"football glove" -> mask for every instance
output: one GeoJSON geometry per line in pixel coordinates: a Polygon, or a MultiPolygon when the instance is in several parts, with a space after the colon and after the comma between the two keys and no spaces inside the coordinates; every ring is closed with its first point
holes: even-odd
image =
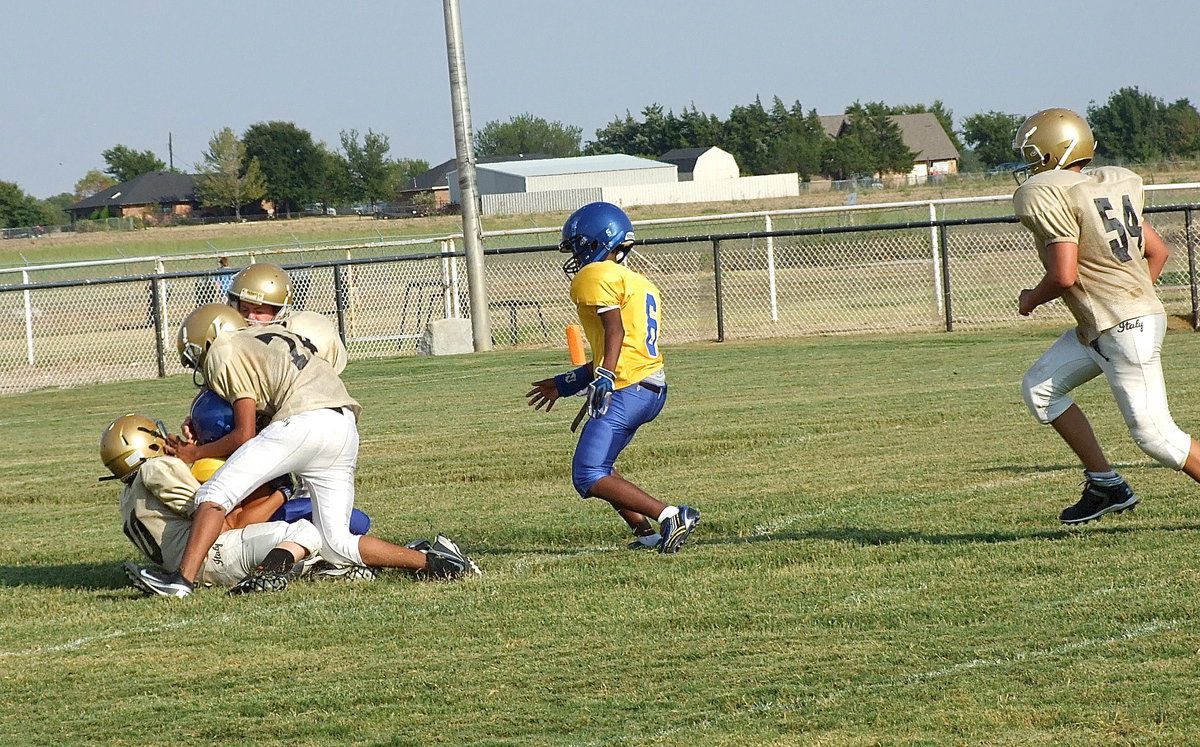
{"type": "Polygon", "coordinates": [[[602,367],[597,367],[595,371],[596,377],[588,386],[587,390],[588,406],[588,413],[591,418],[598,418],[605,414],[609,407],[615,384],[615,373],[602,367]]]}

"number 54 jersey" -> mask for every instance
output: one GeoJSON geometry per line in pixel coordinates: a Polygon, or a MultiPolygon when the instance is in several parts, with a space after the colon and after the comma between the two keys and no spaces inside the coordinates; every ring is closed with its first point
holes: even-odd
{"type": "Polygon", "coordinates": [[[1164,313],[1164,309],[1154,289],[1144,251],[1142,210],[1144,197],[1142,179],[1132,171],[1117,167],[1102,167],[1081,173],[1067,170],[1046,171],[1032,176],[1015,191],[1013,199],[1015,214],[1034,235],[1043,266],[1047,261],[1046,247],[1059,241],[1078,244],[1078,280],[1062,297],[1078,323],[1077,333],[1082,343],[1089,344],[1101,333],[1125,320],[1141,316],[1164,313]]]}
{"type": "Polygon", "coordinates": [[[663,358],[658,346],[661,297],[655,285],[644,276],[616,262],[605,260],[585,265],[573,278],[570,290],[571,301],[576,305],[579,319],[590,345],[595,365],[613,369],[603,358],[604,350],[604,327],[599,315],[604,310],[619,309],[625,333],[615,371],[615,389],[622,389],[651,376],[661,377],[663,358]]]}

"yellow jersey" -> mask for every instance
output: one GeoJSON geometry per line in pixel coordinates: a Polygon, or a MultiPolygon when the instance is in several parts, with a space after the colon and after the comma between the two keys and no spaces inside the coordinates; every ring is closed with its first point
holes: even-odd
{"type": "Polygon", "coordinates": [[[659,337],[661,313],[661,296],[655,285],[646,277],[616,262],[605,260],[586,265],[573,277],[569,296],[577,308],[578,316],[592,351],[594,366],[612,370],[616,376],[615,389],[621,389],[653,376],[660,379],[663,366],[663,357],[659,348],[659,337]],[[599,313],[618,308],[624,328],[624,337],[616,367],[604,361],[604,327],[599,313]]]}

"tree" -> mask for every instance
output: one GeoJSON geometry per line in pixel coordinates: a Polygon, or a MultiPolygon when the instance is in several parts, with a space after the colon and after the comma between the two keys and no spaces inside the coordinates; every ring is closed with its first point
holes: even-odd
{"type": "Polygon", "coordinates": [[[322,162],[322,169],[316,192],[317,199],[326,205],[346,203],[354,199],[351,183],[350,167],[346,157],[332,149],[322,142],[318,146],[322,162]]]}
{"type": "Polygon", "coordinates": [[[43,225],[62,225],[70,222],[71,218],[68,207],[77,201],[72,193],[64,192],[57,195],[51,196],[42,201],[45,218],[43,225]]]}
{"type": "Polygon", "coordinates": [[[430,164],[423,159],[416,159],[402,158],[390,162],[389,169],[394,192],[398,192],[409,188],[410,184],[415,178],[430,170],[430,164]]]}
{"type": "Polygon", "coordinates": [[[494,121],[486,123],[475,135],[475,153],[476,157],[511,155],[526,153],[541,153],[556,157],[578,156],[581,152],[580,144],[582,128],[563,124],[557,121],[553,122],[525,113],[512,118],[507,122],[494,121]]]}
{"type": "Polygon", "coordinates": [[[208,149],[203,155],[203,162],[196,164],[196,194],[203,205],[210,207],[229,207],[233,209],[237,218],[241,219],[241,205],[260,199],[266,194],[266,181],[257,159],[246,160],[246,148],[229,127],[225,127],[210,139],[208,149]]]}
{"type": "Polygon", "coordinates": [[[743,174],[762,174],[770,172],[768,166],[772,141],[772,124],[770,118],[762,105],[760,97],[748,106],[736,106],[732,109],[723,129],[725,134],[723,148],[735,156],[743,174]]]}
{"type": "Polygon", "coordinates": [[[1097,143],[1097,154],[1109,159],[1143,163],[1161,159],[1166,151],[1166,106],[1161,100],[1134,87],[1127,87],[1114,92],[1104,105],[1088,105],[1087,116],[1097,143]]]}
{"type": "Polygon", "coordinates": [[[1023,116],[993,111],[968,116],[963,122],[963,137],[973,150],[984,167],[994,167],[1002,163],[1013,162],[1017,157],[1012,146],[1017,129],[1023,121],[1023,116]]]}
{"type": "Polygon", "coordinates": [[[166,171],[166,164],[162,161],[150,150],[142,151],[135,151],[123,145],[117,145],[103,152],[102,155],[108,166],[105,172],[111,176],[119,183],[127,182],[143,174],[166,171]]]}
{"type": "Polygon", "coordinates": [[[881,102],[872,102],[864,105],[857,102],[847,108],[848,122],[838,140],[851,139],[857,141],[867,153],[867,168],[864,174],[907,173],[912,170],[915,155],[905,144],[899,127],[892,119],[891,110],[881,102]]]}
{"type": "Polygon", "coordinates": [[[325,159],[309,132],[289,122],[273,121],[251,125],[243,136],[247,158],[257,158],[267,182],[266,197],[275,202],[277,210],[298,211],[299,206],[317,201],[325,169],[325,159]]]}
{"type": "Polygon", "coordinates": [[[843,180],[869,173],[872,171],[870,154],[858,137],[844,136],[827,140],[821,154],[821,173],[835,180],[843,180]]]}
{"type": "Polygon", "coordinates": [[[387,136],[368,130],[361,145],[358,141],[359,133],[354,129],[340,132],[341,147],[344,154],[348,179],[349,195],[352,200],[371,202],[389,197],[391,189],[389,162],[387,156],[390,146],[387,136]]]}
{"type": "Polygon", "coordinates": [[[1194,157],[1200,154],[1200,114],[1187,99],[1181,99],[1166,107],[1166,140],[1165,145],[1168,155],[1175,157],[1194,157]]]}
{"type": "Polygon", "coordinates": [[[708,118],[696,111],[685,112],[685,117],[679,118],[656,103],[645,107],[641,113],[645,121],[638,121],[627,111],[624,119],[616,119],[597,132],[597,139],[589,143],[583,152],[587,154],[621,153],[655,159],[673,149],[717,144],[712,138],[721,125],[715,118],[708,118]]]}
{"type": "Polygon", "coordinates": [[[51,224],[53,216],[39,200],[27,194],[15,183],[0,181],[0,227],[7,228],[22,227],[51,224]]]}
{"type": "Polygon", "coordinates": [[[118,181],[98,170],[94,169],[87,172],[74,186],[74,196],[77,202],[116,185],[118,181]]]}
{"type": "Polygon", "coordinates": [[[806,179],[820,172],[822,154],[827,138],[814,109],[806,116],[797,100],[789,110],[776,96],[769,117],[771,132],[771,140],[764,173],[783,173],[794,172],[806,179]]]}

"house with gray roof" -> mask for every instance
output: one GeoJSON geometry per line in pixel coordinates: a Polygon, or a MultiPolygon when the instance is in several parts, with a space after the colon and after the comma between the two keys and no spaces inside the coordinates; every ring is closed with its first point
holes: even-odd
{"type": "MultiPolygon", "coordinates": [[[[936,116],[931,113],[893,115],[889,118],[898,125],[904,143],[914,154],[914,167],[908,176],[913,180],[922,180],[927,177],[942,174],[957,173],[960,154],[936,116]]],[[[835,139],[843,133],[850,118],[843,114],[819,117],[825,133],[835,139]]]]}
{"type": "Polygon", "coordinates": [[[178,216],[189,216],[200,209],[200,203],[195,194],[195,179],[193,175],[170,172],[151,172],[106,189],[69,206],[67,210],[75,221],[101,216],[105,217],[150,216],[168,213],[178,216]]]}

